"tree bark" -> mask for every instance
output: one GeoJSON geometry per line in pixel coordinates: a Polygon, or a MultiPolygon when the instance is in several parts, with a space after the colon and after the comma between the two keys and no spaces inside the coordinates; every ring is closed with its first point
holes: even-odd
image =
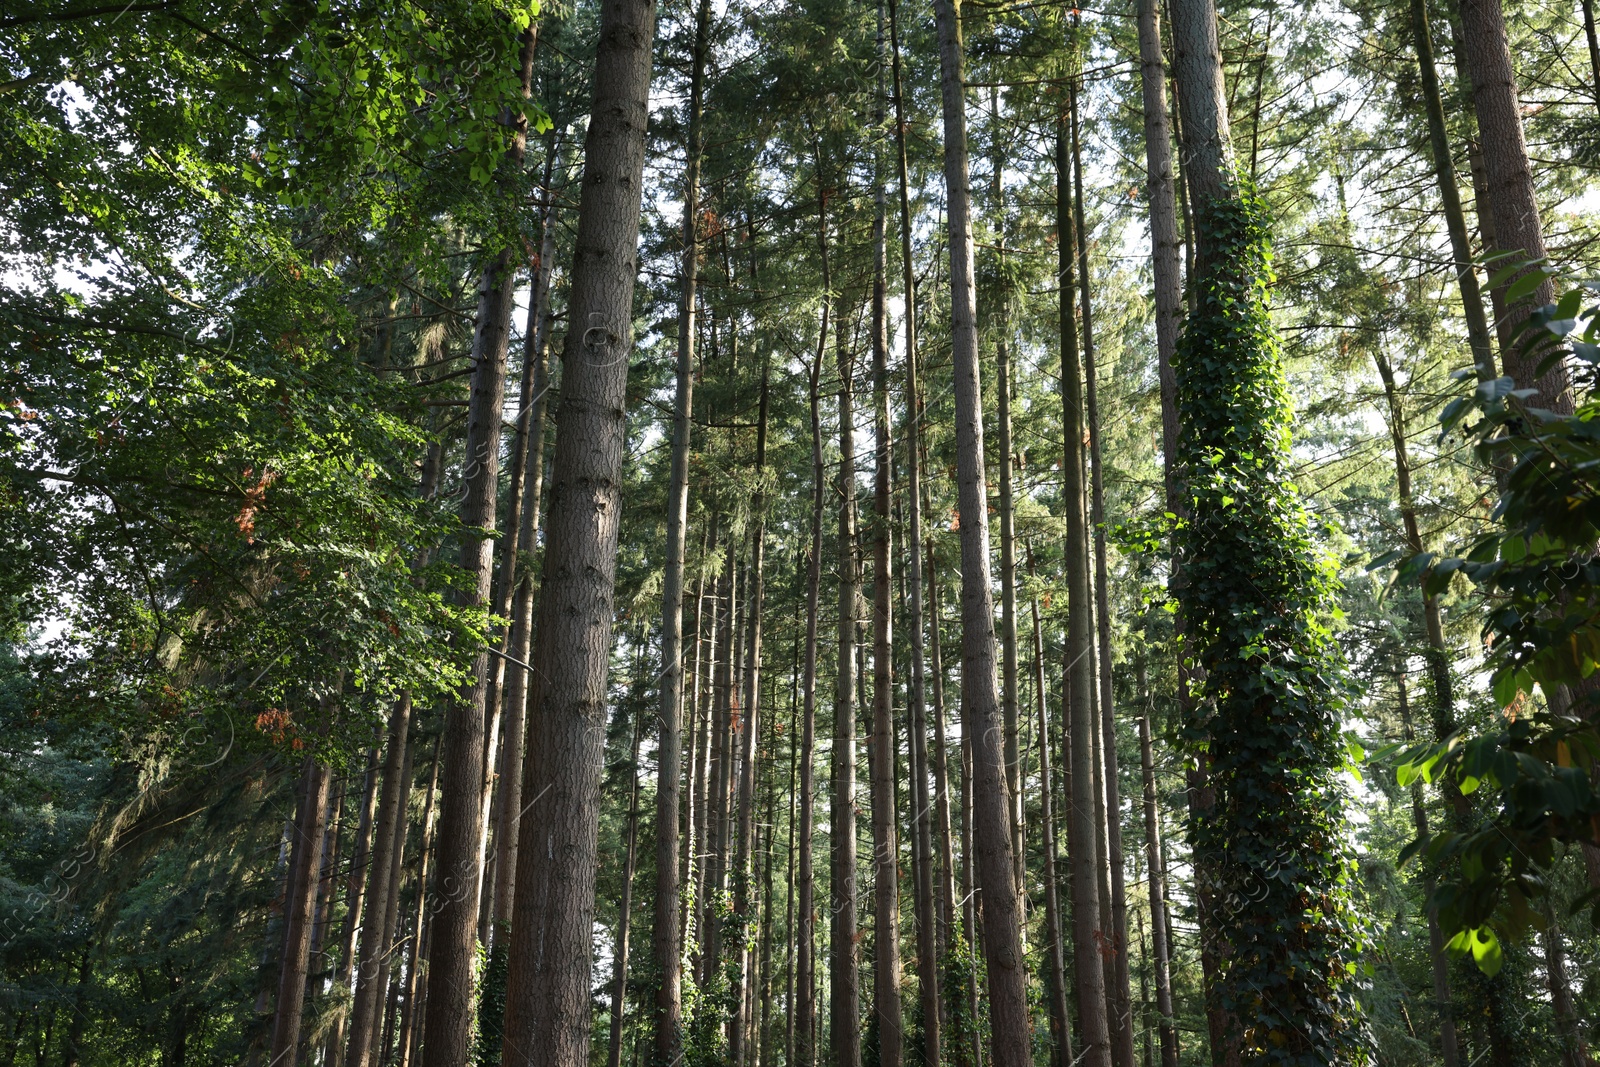
{"type": "Polygon", "coordinates": [[[861,1067],[857,928],[855,776],[856,686],[856,648],[859,590],[855,504],[855,469],[853,389],[853,354],[847,350],[842,329],[836,326],[836,360],[840,379],[838,430],[841,462],[834,492],[838,502],[837,539],[837,660],[832,751],[831,844],[830,1025],[834,1067],[861,1067]]]}
{"type": "MultiPolygon", "coordinates": [[[[514,601],[528,569],[521,560],[530,554],[537,529],[538,491],[542,486],[544,354],[538,340],[542,292],[548,285],[548,273],[544,262],[534,262],[526,327],[507,499],[501,528],[507,532],[498,546],[498,573],[493,583],[493,616],[513,620],[499,639],[499,653],[489,660],[487,677],[483,798],[483,844],[480,861],[481,897],[478,913],[478,940],[487,947],[496,938],[494,905],[497,891],[498,855],[503,836],[498,829],[509,779],[520,777],[524,714],[520,699],[525,693],[524,669],[507,662],[516,636],[514,601]],[[533,494],[529,494],[529,467],[537,468],[533,494]]],[[[544,181],[547,217],[554,202],[550,190],[556,155],[547,141],[544,181]]],[[[546,217],[540,249],[553,255],[553,231],[546,217]]],[[[525,651],[517,659],[527,663],[525,651]]]]}
{"type": "MultiPolygon", "coordinates": [[[[1498,250],[1515,252],[1525,259],[1543,259],[1547,253],[1524,134],[1517,88],[1500,0],[1457,0],[1462,30],[1461,62],[1470,80],[1482,149],[1489,209],[1498,250]]],[[[1545,353],[1527,354],[1519,345],[1502,343],[1502,360],[1518,387],[1538,390],[1534,405],[1562,414],[1571,414],[1574,403],[1568,370],[1560,360],[1541,375],[1537,366],[1545,353]]],[[[1554,299],[1554,283],[1547,277],[1528,295],[1504,308],[1504,328],[1515,330],[1532,310],[1554,299]]],[[[1502,292],[1527,271],[1521,271],[1505,281],[1502,292]]]]}
{"type": "MultiPolygon", "coordinates": [[[[553,328],[552,279],[556,232],[555,190],[547,179],[541,243],[525,338],[524,361],[532,367],[532,397],[524,443],[526,495],[520,514],[518,546],[529,562],[517,573],[509,647],[510,655],[525,664],[530,660],[536,586],[532,563],[540,522],[543,489],[548,400],[551,384],[548,363],[549,340],[553,328]]],[[[527,713],[527,670],[509,662],[503,700],[505,720],[493,821],[495,840],[491,936],[502,953],[505,931],[511,920],[515,890],[527,713]]]]}
{"type": "Polygon", "coordinates": [[[1551,906],[1547,912],[1547,922],[1542,937],[1545,958],[1547,983],[1551,995],[1558,1037],[1565,1067],[1588,1067],[1591,1061],[1580,1027],[1571,984],[1566,970],[1565,949],[1561,929],[1555,918],[1554,910],[1551,906]]]}
{"type": "MultiPolygon", "coordinates": [[[[468,1056],[474,1018],[476,936],[480,886],[487,715],[490,678],[488,651],[476,653],[468,686],[446,707],[441,758],[440,871],[451,886],[443,895],[435,918],[424,1060],[426,1067],[462,1067],[468,1056]]],[[[512,248],[498,250],[482,271],[472,356],[474,361],[463,472],[461,567],[474,581],[461,595],[464,608],[488,608],[492,575],[499,460],[509,326],[514,303],[515,268],[512,248]]],[[[522,35],[519,61],[522,96],[530,97],[536,31],[532,23],[522,35]]],[[[527,118],[518,116],[506,165],[520,171],[526,144],[527,118]]],[[[351,1056],[351,1067],[365,1067],[364,1061],[351,1056]]]]}
{"type": "MultiPolygon", "coordinates": [[[[1424,877],[1425,907],[1429,939],[1429,956],[1435,1003],[1439,1018],[1440,1051],[1443,1067],[1456,1067],[1460,1062],[1460,1052],[1449,979],[1449,961],[1446,955],[1437,910],[1431,903],[1437,881],[1430,870],[1424,877]]],[[[1424,801],[1421,779],[1412,782],[1411,799],[1413,823],[1419,839],[1426,840],[1431,834],[1424,801]]],[[[1413,735],[1407,690],[1403,670],[1397,670],[1396,679],[1399,708],[1407,742],[1412,742],[1413,735]]]]}
{"type": "Polygon", "coordinates": [[[1479,381],[1491,380],[1497,376],[1487,321],[1451,156],[1445,116],[1432,45],[1426,0],[1410,0],[1411,30],[1417,58],[1434,173],[1444,213],[1454,262],[1452,266],[1460,288],[1469,341],[1479,381]]]}
{"type": "Polygon", "coordinates": [[[328,795],[331,777],[330,769],[312,756],[306,757],[300,779],[300,800],[296,816],[285,907],[285,931],[270,1049],[269,1067],[292,1067],[296,1060],[303,1015],[312,918],[317,882],[317,857],[326,824],[328,795]]]}
{"type": "Polygon", "coordinates": [[[1153,760],[1150,699],[1142,653],[1137,662],[1139,693],[1144,706],[1139,722],[1149,904],[1151,915],[1151,945],[1163,1067],[1178,1067],[1179,1048],[1172,996],[1170,968],[1171,954],[1171,935],[1168,923],[1165,861],[1161,843],[1160,818],[1153,760]]]}
{"type": "MultiPolygon", "coordinates": [[[[887,281],[886,187],[882,140],[877,138],[874,165],[874,211],[872,233],[874,264],[872,299],[873,407],[875,438],[874,490],[871,538],[873,553],[873,649],[872,728],[868,747],[872,818],[874,895],[874,981],[873,1010],[878,1039],[877,1062],[880,1067],[900,1067],[903,1055],[903,1018],[900,1001],[898,827],[895,766],[897,749],[894,719],[893,606],[891,535],[891,430],[889,400],[887,281]]],[[[877,30],[878,71],[874,123],[881,130],[885,111],[886,38],[884,0],[879,0],[877,30]]]]}
{"type": "Polygon", "coordinates": [[[713,983],[721,964],[723,923],[714,904],[719,901],[726,884],[728,844],[727,809],[733,762],[731,725],[735,707],[736,665],[739,661],[738,620],[740,584],[738,544],[730,540],[725,552],[718,601],[722,608],[717,637],[717,668],[714,674],[708,783],[706,865],[703,881],[706,906],[713,909],[706,921],[701,937],[700,982],[703,987],[713,983]]]}
{"type": "Polygon", "coordinates": [[[653,1017],[653,1064],[664,1067],[677,1063],[682,1045],[682,940],[679,879],[680,783],[683,774],[682,731],[684,685],[683,668],[683,607],[696,331],[696,297],[699,251],[697,219],[702,142],[704,74],[709,44],[710,0],[698,0],[689,110],[688,155],[684,181],[684,212],[671,469],[667,503],[666,557],[662,593],[663,604],[656,805],[656,870],[652,956],[657,977],[653,1017]]]}
{"type": "Polygon", "coordinates": [[[1182,298],[1179,260],[1180,250],[1168,111],[1165,90],[1165,68],[1161,39],[1159,0],[1137,0],[1137,17],[1146,160],[1146,189],[1151,237],[1158,367],[1167,509],[1172,510],[1179,496],[1174,480],[1177,442],[1176,387],[1171,363],[1177,342],[1182,298]]]}
{"type": "MultiPolygon", "coordinates": [[[[569,323],[550,492],[536,656],[540,671],[531,681],[530,705],[539,711],[531,726],[523,789],[526,813],[522,823],[507,995],[504,1062],[519,1067],[578,1067],[587,1061],[590,1035],[590,980],[600,786],[620,507],[621,467],[625,442],[625,404],[655,12],[652,0],[604,0],[601,9],[591,118],[584,151],[584,173],[569,301],[569,323]]],[[[434,1059],[439,1037],[433,1019],[452,1029],[471,1020],[447,1021],[449,999],[438,995],[447,975],[438,966],[429,1007],[428,1067],[460,1067],[461,1057],[434,1059]]],[[[446,929],[445,911],[435,922],[446,929]]]]}
{"type": "Polygon", "coordinates": [[[408,1067],[414,1055],[417,1037],[420,1031],[420,1001],[425,990],[425,977],[419,972],[419,964],[424,963],[423,945],[430,896],[427,889],[429,868],[433,842],[433,815],[438,782],[440,739],[436,737],[429,763],[431,768],[428,790],[425,798],[421,827],[421,841],[416,880],[418,898],[407,948],[406,987],[398,1047],[399,1067],[408,1067]]]}
{"type": "Polygon", "coordinates": [[[916,292],[906,141],[907,122],[901,67],[897,2],[891,0],[889,7],[896,128],[895,140],[900,214],[901,253],[905,309],[903,327],[905,349],[903,402],[907,416],[903,431],[906,441],[906,556],[908,564],[909,608],[907,623],[910,641],[911,678],[908,694],[910,722],[912,835],[914,844],[915,902],[919,989],[922,1018],[922,1053],[925,1064],[939,1065],[942,1044],[938,921],[935,895],[930,796],[924,629],[920,395],[918,379],[916,292]]]}
{"type": "Polygon", "coordinates": [[[360,957],[351,1016],[350,1040],[345,1062],[351,1067],[366,1067],[373,1060],[372,1053],[387,981],[393,930],[389,923],[398,887],[390,880],[396,873],[395,858],[403,843],[406,814],[405,803],[411,784],[406,780],[412,699],[408,692],[397,701],[389,720],[372,859],[372,882],[362,927],[360,957]]]}
{"type": "MultiPolygon", "coordinates": [[[[809,403],[812,437],[812,503],[810,547],[806,578],[807,602],[802,709],[799,800],[797,914],[795,1063],[799,1067],[813,1067],[817,1061],[814,1039],[816,1012],[815,995],[815,922],[813,852],[815,794],[814,767],[822,537],[825,479],[820,420],[819,374],[828,332],[830,301],[823,299],[817,349],[811,365],[809,379],[809,403]]],[[[825,226],[821,230],[821,259],[826,288],[828,275],[825,226]]]]}
{"type": "MultiPolygon", "coordinates": [[[[346,884],[346,911],[334,981],[335,986],[349,990],[354,972],[356,943],[365,896],[368,886],[379,778],[379,748],[370,749],[364,780],[364,790],[355,838],[355,847],[346,884]]],[[[349,1013],[343,1013],[336,1020],[324,1044],[322,1061],[330,1067],[341,1067],[345,1050],[344,1033],[349,1013]]]]}
{"type": "Polygon", "coordinates": [[[1091,586],[1084,467],[1085,426],[1081,370],[1074,310],[1076,241],[1071,192],[1070,115],[1060,115],[1056,135],[1058,253],[1060,258],[1060,339],[1064,453],[1062,467],[1067,532],[1065,549],[1068,602],[1068,618],[1065,665],[1069,743],[1064,761],[1071,791],[1068,819],[1068,848],[1071,879],[1075,989],[1079,1012],[1080,1056],[1087,1067],[1110,1067],[1111,1051],[1103,962],[1096,806],[1094,739],[1100,728],[1094,714],[1094,672],[1091,586]]]}
{"type": "MultiPolygon", "coordinates": [[[[1063,952],[1064,924],[1058,889],[1059,856],[1055,833],[1054,790],[1050,756],[1051,734],[1048,717],[1042,627],[1038,600],[1035,595],[1031,601],[1035,705],[1040,757],[1041,843],[1042,847],[1046,918],[1045,945],[1050,971],[1047,991],[1052,1041],[1050,1064],[1054,1067],[1069,1067],[1074,1061],[1063,952]]],[[[1030,578],[1034,573],[1032,551],[1027,555],[1030,578]]]]}
{"type": "MultiPolygon", "coordinates": [[[[760,726],[760,708],[765,546],[765,493],[760,480],[752,499],[751,553],[746,630],[743,709],[740,731],[739,783],[733,894],[739,970],[739,1006],[732,1023],[731,1053],[734,1065],[743,1065],[752,1010],[752,944],[750,934],[750,916],[753,873],[752,858],[756,832],[755,820],[757,739],[760,726]]],[[[765,477],[769,406],[768,365],[763,365],[760,389],[755,466],[758,479],[765,477]]]]}
{"type": "Polygon", "coordinates": [[[955,0],[935,0],[940,47],[945,179],[949,230],[952,314],[952,345],[957,452],[957,489],[961,547],[963,647],[963,732],[971,743],[977,879],[983,898],[983,945],[988,977],[993,1067],[1021,1067],[1031,1061],[1025,966],[1021,948],[1020,915],[1008,813],[1010,807],[1003,748],[995,728],[1002,727],[997,672],[982,415],[961,31],[955,0]]]}
{"type": "Polygon", "coordinates": [[[1019,713],[1019,670],[1017,633],[1016,570],[1011,402],[1012,386],[1009,337],[1011,312],[1009,286],[1004,270],[1006,233],[1003,176],[1005,164],[999,127],[998,86],[991,88],[991,118],[995,150],[991,165],[991,195],[1000,261],[998,303],[991,322],[995,348],[997,412],[997,463],[999,471],[998,519],[1000,530],[1001,648],[1001,694],[1012,850],[1019,902],[1026,903],[1019,713]]]}
{"type": "Polygon", "coordinates": [[[631,784],[630,788],[618,928],[615,936],[608,1058],[608,1067],[620,1067],[622,1035],[625,1010],[629,953],[633,881],[635,876],[639,809],[639,781],[638,766],[643,733],[643,714],[636,712],[631,758],[631,784]]]}
{"type": "Polygon", "coordinates": [[[1111,964],[1107,992],[1115,1061],[1131,1067],[1135,1057],[1127,930],[1127,912],[1122,839],[1118,757],[1116,736],[1103,469],[1091,293],[1091,279],[1086,226],[1077,91],[1072,93],[1072,114],[1075,222],[1080,290],[1086,408],[1090,455],[1090,521],[1093,532],[1095,618],[1097,623],[1099,703],[1104,785],[1106,860],[1110,888],[1108,943],[1111,964]]]}

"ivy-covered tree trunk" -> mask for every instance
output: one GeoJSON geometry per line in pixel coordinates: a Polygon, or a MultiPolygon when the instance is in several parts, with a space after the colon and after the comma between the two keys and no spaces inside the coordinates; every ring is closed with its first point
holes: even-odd
{"type": "Polygon", "coordinates": [[[1344,701],[1337,649],[1324,621],[1336,582],[1319,554],[1289,469],[1291,411],[1282,357],[1270,316],[1271,272],[1265,206],[1236,170],[1230,143],[1215,11],[1211,0],[1172,0],[1178,93],[1198,240],[1191,310],[1177,356],[1180,470],[1192,508],[1179,533],[1184,579],[1179,592],[1188,630],[1185,650],[1205,671],[1204,688],[1186,727],[1209,760],[1215,806],[1188,828],[1198,867],[1208,867],[1220,968],[1207,991],[1208,1002],[1234,1020],[1215,1054],[1244,1063],[1344,1062],[1363,1056],[1365,1038],[1354,978],[1359,937],[1349,898],[1350,867],[1342,843],[1343,793],[1335,775],[1343,759],[1340,721],[1344,701]]]}
{"type": "Polygon", "coordinates": [[[994,1067],[1020,1067],[1031,1062],[1031,1033],[1026,994],[1026,965],[1021,946],[1021,915],[1012,849],[997,670],[981,392],[960,12],[953,0],[935,0],[940,49],[945,181],[949,238],[958,512],[960,523],[962,594],[963,733],[972,750],[973,843],[977,882],[983,897],[983,947],[988,979],[991,1054],[994,1067]]]}
{"type": "MultiPolygon", "coordinates": [[[[504,1063],[511,1067],[578,1067],[587,1062],[590,1039],[591,966],[600,783],[620,511],[627,383],[655,13],[652,0],[605,0],[601,7],[593,94],[569,299],[569,320],[550,494],[537,643],[530,705],[538,710],[531,723],[523,792],[528,802],[522,824],[506,1005],[504,1063]]],[[[438,986],[445,977],[435,971],[425,1050],[434,1049],[438,986]]],[[[427,1067],[461,1067],[436,1060],[429,1050],[427,1067]]]]}

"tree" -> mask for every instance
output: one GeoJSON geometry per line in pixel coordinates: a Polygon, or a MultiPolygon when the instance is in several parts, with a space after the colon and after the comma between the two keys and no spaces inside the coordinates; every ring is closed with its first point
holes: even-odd
{"type": "Polygon", "coordinates": [[[1189,826],[1192,845],[1215,879],[1213,928],[1221,959],[1207,999],[1231,1024],[1217,1053],[1231,1060],[1343,1059],[1364,1055],[1359,1008],[1351,985],[1356,941],[1348,900],[1348,870],[1336,835],[1343,802],[1333,776],[1341,761],[1339,678],[1330,667],[1327,631],[1318,618],[1331,596],[1330,579],[1315,557],[1307,516],[1292,483],[1282,475],[1288,452],[1289,415],[1282,359],[1267,310],[1272,281],[1263,204],[1236,169],[1232,152],[1214,8],[1208,0],[1174,0],[1172,11],[1182,138],[1198,236],[1192,304],[1176,358],[1181,478],[1192,507],[1180,535],[1184,578],[1179,592],[1194,660],[1206,672],[1188,735],[1204,744],[1216,806],[1189,826]]]}
{"type": "Polygon", "coordinates": [[[944,166],[949,234],[954,391],[956,411],[958,506],[961,529],[963,734],[972,751],[974,841],[978,882],[983,894],[983,947],[988,976],[993,1067],[1019,1067],[1030,1059],[1024,965],[1020,941],[1020,917],[1010,835],[1004,754],[998,731],[1000,711],[996,672],[997,649],[994,627],[979,368],[962,47],[959,12],[952,0],[938,0],[935,8],[939,31],[944,136],[944,166]]]}
{"type": "MultiPolygon", "coordinates": [[[[523,792],[531,801],[522,822],[504,1033],[506,1052],[515,1063],[583,1063],[587,1057],[591,927],[594,901],[599,770],[621,498],[619,485],[638,224],[655,10],[650,0],[609,0],[603,5],[569,301],[570,318],[553,464],[535,662],[543,666],[528,696],[534,712],[523,792]]],[[[433,1014],[441,975],[430,975],[429,1051],[437,1047],[433,1014]]]]}

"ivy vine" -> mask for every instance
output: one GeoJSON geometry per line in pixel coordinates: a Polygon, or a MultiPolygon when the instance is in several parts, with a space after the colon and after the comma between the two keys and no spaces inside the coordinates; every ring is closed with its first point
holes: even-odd
{"type": "Polygon", "coordinates": [[[1208,774],[1215,805],[1192,811],[1189,829],[1219,965],[1208,999],[1232,1019],[1239,1056],[1244,1063],[1299,1065],[1368,1062],[1367,1039],[1359,997],[1363,927],[1351,905],[1351,865],[1341,832],[1344,797],[1336,776],[1346,759],[1341,720],[1348,693],[1328,619],[1336,615],[1337,576],[1319,554],[1290,469],[1291,405],[1279,342],[1268,311],[1274,277],[1265,205],[1242,177],[1231,195],[1201,206],[1197,216],[1206,254],[1192,283],[1190,315],[1175,358],[1181,431],[1177,455],[1190,509],[1175,531],[1181,567],[1177,591],[1187,627],[1185,655],[1196,669],[1186,740],[1208,774]]]}

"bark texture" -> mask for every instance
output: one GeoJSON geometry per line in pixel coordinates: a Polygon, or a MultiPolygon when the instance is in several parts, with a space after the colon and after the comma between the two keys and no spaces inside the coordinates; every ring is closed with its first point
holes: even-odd
{"type": "MultiPolygon", "coordinates": [[[[503,1062],[508,1065],[578,1067],[588,1061],[592,942],[600,781],[603,760],[607,670],[611,643],[628,368],[655,10],[651,0],[607,0],[601,6],[592,111],[586,142],[555,448],[550,476],[550,496],[537,641],[529,733],[507,999],[503,1062]]],[[[430,1003],[428,1049],[435,1034],[430,1003]]]]}
{"type": "Polygon", "coordinates": [[[940,47],[945,176],[951,273],[953,370],[957,452],[957,492],[961,543],[963,662],[963,731],[972,748],[974,840],[977,882],[983,897],[983,947],[989,983],[992,1064],[996,1067],[1021,1067],[1031,1061],[1031,1028],[1027,1008],[1025,963],[1021,948],[1020,912],[1010,834],[1009,801],[1004,760],[991,575],[981,391],[960,14],[953,0],[937,0],[935,5],[940,47]]]}

